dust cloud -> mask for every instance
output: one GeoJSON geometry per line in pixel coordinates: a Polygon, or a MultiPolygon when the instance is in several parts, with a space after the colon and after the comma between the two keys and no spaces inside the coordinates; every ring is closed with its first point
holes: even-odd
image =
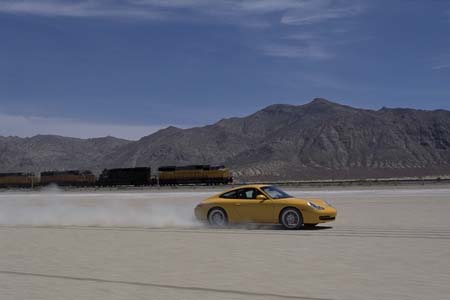
{"type": "MultiPolygon", "coordinates": [[[[0,226],[83,226],[116,227],[161,228],[173,227],[178,228],[190,228],[204,226],[195,219],[193,213],[194,207],[202,200],[218,192],[218,190],[170,189],[130,190],[72,190],[64,191],[54,186],[40,191],[28,191],[18,192],[6,191],[0,192],[0,226]]],[[[400,188],[372,188],[320,189],[287,189],[287,192],[296,197],[305,198],[321,198],[333,204],[338,210],[338,218],[332,225],[338,225],[344,221],[350,224],[377,224],[380,215],[390,216],[384,225],[388,227],[404,226],[403,222],[398,222],[398,212],[401,211],[403,216],[414,218],[417,208],[421,211],[423,220],[427,220],[428,224],[439,227],[442,220],[434,216],[436,212],[432,205],[448,205],[450,189],[441,187],[429,188],[410,187],[400,188]],[[349,214],[357,208],[362,212],[369,209],[372,214],[349,214]],[[388,209],[381,204],[390,205],[388,209]]],[[[243,228],[254,228],[247,226],[243,228]]]]}
{"type": "Polygon", "coordinates": [[[54,186],[37,192],[8,192],[0,193],[0,226],[89,226],[112,227],[139,227],[152,228],[175,227],[196,227],[201,225],[194,217],[193,210],[196,204],[209,195],[208,193],[190,193],[186,196],[180,192],[150,192],[138,191],[134,192],[112,191],[93,191],[85,192],[79,191],[75,192],[71,191],[65,192],[54,186]]]}

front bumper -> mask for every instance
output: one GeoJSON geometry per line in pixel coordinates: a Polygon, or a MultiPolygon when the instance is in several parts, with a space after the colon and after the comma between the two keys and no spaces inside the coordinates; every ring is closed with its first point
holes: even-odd
{"type": "Polygon", "coordinates": [[[330,222],[336,220],[337,210],[331,207],[327,207],[323,210],[318,210],[310,211],[310,213],[304,215],[304,223],[307,224],[314,224],[330,222]]]}

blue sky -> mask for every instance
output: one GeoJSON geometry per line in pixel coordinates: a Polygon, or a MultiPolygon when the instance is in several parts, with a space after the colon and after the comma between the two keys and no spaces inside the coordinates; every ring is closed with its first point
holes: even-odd
{"type": "Polygon", "coordinates": [[[450,0],[402,0],[388,1],[350,0],[132,0],[0,0],[0,135],[30,136],[41,132],[80,137],[112,135],[134,139],[169,125],[184,127],[205,125],[226,117],[246,115],[273,103],[304,104],[317,96],[341,103],[363,108],[406,107],[425,109],[450,109],[450,0]]]}

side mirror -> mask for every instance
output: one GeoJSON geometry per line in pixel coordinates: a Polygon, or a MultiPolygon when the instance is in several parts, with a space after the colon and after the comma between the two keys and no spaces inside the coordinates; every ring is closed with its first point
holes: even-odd
{"type": "Polygon", "coordinates": [[[267,197],[265,196],[266,195],[260,194],[256,196],[256,199],[259,200],[267,200],[267,197]]]}

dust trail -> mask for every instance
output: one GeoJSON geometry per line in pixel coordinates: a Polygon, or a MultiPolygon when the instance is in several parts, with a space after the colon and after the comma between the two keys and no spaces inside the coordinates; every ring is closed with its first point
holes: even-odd
{"type": "Polygon", "coordinates": [[[202,226],[194,219],[193,210],[195,205],[209,194],[205,193],[142,192],[66,192],[54,187],[37,192],[7,193],[0,193],[0,225],[63,226],[95,226],[146,227],[193,227],[202,226]]]}

